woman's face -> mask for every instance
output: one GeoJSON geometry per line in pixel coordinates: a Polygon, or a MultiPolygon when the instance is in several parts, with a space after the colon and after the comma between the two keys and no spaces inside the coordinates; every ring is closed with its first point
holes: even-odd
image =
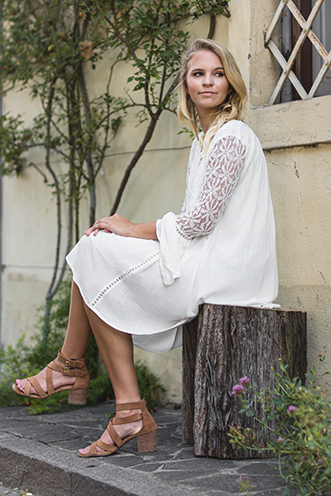
{"type": "Polygon", "coordinates": [[[224,101],[229,93],[230,86],[224,72],[223,66],[221,60],[214,52],[207,50],[202,50],[194,53],[191,58],[188,64],[188,70],[186,80],[187,91],[195,105],[200,119],[205,119],[209,116],[211,117],[224,101]]]}

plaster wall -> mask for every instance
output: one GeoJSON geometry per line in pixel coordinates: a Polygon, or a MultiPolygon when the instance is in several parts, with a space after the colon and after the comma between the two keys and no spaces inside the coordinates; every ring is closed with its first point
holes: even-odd
{"type": "MultiPolygon", "coordinates": [[[[279,2],[275,0],[266,1],[258,0],[251,3],[250,60],[250,103],[246,118],[247,122],[257,134],[265,152],[268,165],[270,186],[273,199],[277,233],[277,247],[279,274],[279,291],[278,302],[284,307],[306,310],[308,319],[308,368],[315,366],[319,369],[318,353],[324,354],[328,363],[331,364],[331,350],[329,344],[329,337],[331,328],[330,291],[330,266],[329,259],[331,240],[330,211],[331,203],[330,189],[331,169],[330,153],[331,149],[331,131],[330,124],[331,96],[268,106],[269,99],[280,75],[280,71],[270,52],[264,48],[264,41],[260,31],[266,31],[279,2]]],[[[276,43],[280,33],[276,29],[273,37],[276,43]]]]}
{"type": "Polygon", "coordinates": [[[319,369],[318,353],[322,353],[326,356],[327,362],[331,363],[330,334],[331,330],[330,291],[331,270],[329,261],[331,241],[330,215],[331,203],[330,187],[331,181],[331,162],[330,158],[331,146],[322,144],[315,147],[302,147],[274,150],[267,153],[270,182],[273,198],[277,232],[277,243],[280,287],[278,301],[284,307],[306,310],[308,319],[308,365],[310,369],[314,365],[319,369]]]}

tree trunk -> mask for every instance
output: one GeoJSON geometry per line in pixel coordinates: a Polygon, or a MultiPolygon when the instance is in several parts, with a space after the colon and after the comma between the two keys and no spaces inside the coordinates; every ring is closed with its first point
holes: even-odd
{"type": "Polygon", "coordinates": [[[194,383],[196,359],[196,354],[198,330],[198,324],[199,320],[198,317],[184,325],[183,340],[183,367],[182,390],[183,391],[182,398],[182,440],[184,444],[194,444],[193,428],[194,418],[194,383]]]}
{"type": "MultiPolygon", "coordinates": [[[[299,377],[304,380],[307,365],[306,354],[307,341],[306,330],[306,313],[288,309],[265,309],[249,307],[220,306],[205,304],[200,308],[199,317],[184,326],[183,361],[183,443],[193,444],[196,456],[239,459],[246,458],[264,458],[269,456],[267,452],[246,451],[230,443],[227,434],[232,423],[252,428],[256,432],[261,426],[244,413],[238,413],[241,409],[240,401],[232,395],[232,389],[242,376],[248,376],[251,382],[256,388],[273,387],[273,377],[271,373],[271,367],[279,371],[279,357],[287,364],[290,377],[299,377]]],[[[252,396],[253,406],[260,419],[265,415],[263,405],[256,402],[252,396]]],[[[269,430],[263,434],[265,439],[271,434],[269,430]]]]}

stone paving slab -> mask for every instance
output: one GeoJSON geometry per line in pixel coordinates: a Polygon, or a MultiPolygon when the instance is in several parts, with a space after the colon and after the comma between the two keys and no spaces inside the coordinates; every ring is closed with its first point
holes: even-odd
{"type": "MultiPolygon", "coordinates": [[[[247,460],[237,461],[195,457],[192,446],[183,445],[181,441],[181,412],[170,407],[161,408],[154,416],[159,426],[158,433],[158,451],[154,453],[137,454],[137,440],[130,441],[117,453],[111,456],[99,458],[80,458],[77,454],[78,448],[87,446],[98,438],[108,423],[107,416],[113,407],[107,403],[94,407],[87,407],[50,415],[29,416],[26,408],[15,407],[0,408],[0,481],[8,488],[25,488],[39,496],[226,496],[238,496],[242,494],[238,480],[242,478],[248,479],[254,488],[249,495],[274,496],[281,496],[286,486],[284,480],[280,477],[274,461],[256,460],[247,460]]],[[[22,492],[9,492],[8,496],[22,496],[22,492]]]]}

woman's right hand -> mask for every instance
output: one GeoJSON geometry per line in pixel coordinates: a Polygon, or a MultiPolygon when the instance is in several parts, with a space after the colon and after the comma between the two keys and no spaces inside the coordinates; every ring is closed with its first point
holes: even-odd
{"type": "Polygon", "coordinates": [[[116,213],[113,216],[109,217],[102,218],[95,222],[92,226],[83,233],[88,236],[93,233],[95,236],[102,230],[109,233],[113,233],[122,236],[131,236],[134,225],[127,219],[116,213]]]}
{"type": "Polygon", "coordinates": [[[113,216],[100,219],[94,223],[92,227],[83,232],[87,236],[93,235],[97,235],[99,231],[103,230],[107,233],[113,233],[120,236],[157,240],[156,227],[156,222],[134,223],[131,222],[127,219],[116,213],[113,216]]]}

